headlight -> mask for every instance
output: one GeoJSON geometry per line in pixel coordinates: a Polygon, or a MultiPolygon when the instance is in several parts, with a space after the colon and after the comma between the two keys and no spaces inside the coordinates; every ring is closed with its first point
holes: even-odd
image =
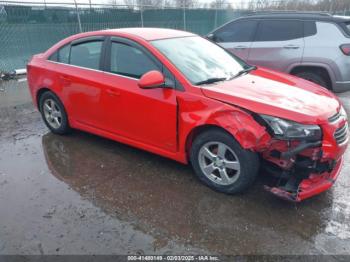
{"type": "Polygon", "coordinates": [[[300,139],[305,140],[311,140],[316,141],[321,140],[322,136],[322,131],[318,125],[305,125],[297,123],[292,121],[286,120],[276,117],[265,115],[260,115],[265,121],[268,126],[273,133],[276,138],[287,140],[295,139],[296,140],[300,139]]]}

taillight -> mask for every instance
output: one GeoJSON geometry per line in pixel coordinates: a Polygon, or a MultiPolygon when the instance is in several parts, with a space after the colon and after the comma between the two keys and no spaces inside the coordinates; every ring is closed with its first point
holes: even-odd
{"type": "Polygon", "coordinates": [[[350,56],[350,44],[344,44],[340,46],[341,51],[345,54],[345,55],[350,56]]]}

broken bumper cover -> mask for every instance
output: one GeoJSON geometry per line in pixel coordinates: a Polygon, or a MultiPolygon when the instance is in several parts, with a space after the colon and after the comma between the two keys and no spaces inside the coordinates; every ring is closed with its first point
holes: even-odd
{"type": "Polygon", "coordinates": [[[319,194],[329,189],[334,183],[338,177],[340,173],[343,162],[343,156],[337,162],[334,168],[330,173],[316,174],[315,175],[311,174],[309,178],[303,180],[300,184],[297,192],[293,193],[289,192],[277,187],[273,187],[265,186],[265,189],[278,197],[290,201],[295,202],[299,202],[303,200],[319,194]]]}

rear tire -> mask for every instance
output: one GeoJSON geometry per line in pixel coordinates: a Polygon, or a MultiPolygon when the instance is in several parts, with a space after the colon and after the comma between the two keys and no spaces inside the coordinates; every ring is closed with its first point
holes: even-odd
{"type": "Polygon", "coordinates": [[[259,168],[259,159],[257,154],[251,151],[243,149],[237,141],[229,134],[224,131],[212,129],[199,135],[194,141],[192,145],[190,157],[191,162],[196,175],[204,184],[217,191],[229,194],[233,194],[240,193],[244,191],[253,184],[257,176],[259,168]]]}
{"type": "Polygon", "coordinates": [[[330,89],[329,85],[328,84],[324,77],[314,72],[308,71],[304,71],[295,74],[296,76],[304,79],[319,85],[328,89],[330,89]]]}
{"type": "Polygon", "coordinates": [[[43,119],[46,125],[53,133],[62,135],[70,132],[71,130],[70,126],[69,126],[67,114],[63,105],[59,98],[53,93],[49,91],[47,91],[40,96],[39,101],[39,108],[43,119]]]}

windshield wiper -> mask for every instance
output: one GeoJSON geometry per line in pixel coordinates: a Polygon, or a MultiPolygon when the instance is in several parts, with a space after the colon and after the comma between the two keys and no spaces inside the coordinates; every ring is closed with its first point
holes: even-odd
{"type": "Polygon", "coordinates": [[[195,85],[211,84],[213,83],[222,81],[227,80],[231,80],[244,74],[249,73],[249,72],[257,69],[257,67],[255,66],[251,66],[249,67],[244,69],[240,71],[235,75],[230,78],[224,77],[217,77],[211,78],[195,83],[195,85]]]}
{"type": "Polygon", "coordinates": [[[236,78],[244,74],[249,73],[249,72],[257,69],[257,67],[255,66],[251,66],[249,67],[244,69],[240,71],[234,76],[230,79],[232,79],[236,78]]]}
{"type": "Polygon", "coordinates": [[[195,83],[195,85],[211,84],[212,83],[223,81],[227,79],[226,77],[220,77],[222,78],[217,77],[215,78],[211,78],[195,83]]]}

